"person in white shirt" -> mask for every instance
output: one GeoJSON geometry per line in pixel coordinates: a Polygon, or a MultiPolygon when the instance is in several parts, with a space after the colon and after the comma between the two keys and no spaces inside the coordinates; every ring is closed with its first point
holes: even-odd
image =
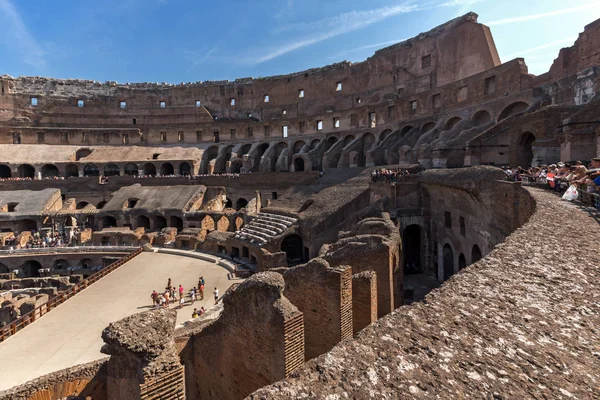
{"type": "Polygon", "coordinates": [[[215,301],[215,305],[216,304],[218,303],[219,294],[219,290],[215,287],[213,292],[215,301]]]}

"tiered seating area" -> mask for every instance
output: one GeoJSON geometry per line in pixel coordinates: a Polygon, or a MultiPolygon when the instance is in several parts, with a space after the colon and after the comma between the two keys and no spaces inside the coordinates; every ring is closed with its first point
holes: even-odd
{"type": "Polygon", "coordinates": [[[254,219],[235,234],[235,238],[249,241],[254,244],[261,246],[267,243],[272,238],[282,234],[292,225],[297,222],[296,218],[275,214],[261,212],[254,219]]]}

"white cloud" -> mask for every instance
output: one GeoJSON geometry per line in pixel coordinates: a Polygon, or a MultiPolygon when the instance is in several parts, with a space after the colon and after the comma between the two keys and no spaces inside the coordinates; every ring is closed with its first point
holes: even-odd
{"type": "Polygon", "coordinates": [[[46,53],[40,45],[31,34],[16,8],[10,0],[0,0],[0,26],[4,26],[6,30],[3,40],[11,46],[15,47],[24,62],[39,69],[43,69],[46,65],[45,57],[46,53]]]}
{"type": "Polygon", "coordinates": [[[511,60],[517,57],[526,56],[537,51],[548,48],[555,47],[562,44],[569,43],[574,43],[578,36],[573,36],[564,39],[558,40],[541,45],[527,49],[521,50],[505,57],[504,58],[508,60],[511,60]]]}
{"type": "Polygon", "coordinates": [[[187,60],[193,63],[187,71],[188,74],[190,72],[201,64],[211,58],[214,53],[219,49],[220,43],[218,43],[206,51],[206,48],[201,51],[184,50],[183,53],[187,60]]]}
{"type": "Polygon", "coordinates": [[[377,48],[381,48],[401,42],[407,39],[396,39],[398,40],[393,40],[372,44],[366,45],[346,50],[339,52],[335,54],[328,58],[337,58],[346,54],[369,49],[377,48]]]}
{"type": "Polygon", "coordinates": [[[593,2],[580,6],[561,9],[548,12],[529,15],[525,16],[510,18],[493,21],[486,23],[486,25],[491,26],[523,22],[555,16],[587,10],[592,8],[596,8],[600,7],[600,2],[593,2]]]}

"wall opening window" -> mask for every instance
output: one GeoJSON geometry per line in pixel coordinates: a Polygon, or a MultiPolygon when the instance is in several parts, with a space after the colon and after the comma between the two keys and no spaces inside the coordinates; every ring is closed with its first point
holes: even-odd
{"type": "Polygon", "coordinates": [[[438,92],[438,94],[434,94],[432,97],[432,105],[433,109],[437,109],[441,108],[441,96],[438,92]]]}
{"type": "Polygon", "coordinates": [[[153,160],[157,160],[160,155],[160,153],[153,153],[152,158],[153,160]]]}
{"type": "Polygon", "coordinates": [[[230,129],[230,137],[231,139],[235,139],[236,137],[236,129],[230,129]]]}
{"type": "Polygon", "coordinates": [[[196,100],[195,102],[195,106],[197,107],[201,107],[201,102],[200,100],[196,100]]]}
{"type": "Polygon", "coordinates": [[[247,136],[249,137],[253,137],[253,129],[252,127],[248,127],[247,130],[247,136]]]}
{"type": "Polygon", "coordinates": [[[230,99],[230,104],[231,106],[235,106],[235,99],[233,98],[230,99]]]}
{"type": "Polygon", "coordinates": [[[219,132],[220,131],[217,130],[213,131],[214,143],[219,143],[220,139],[219,136],[219,132]]]}
{"type": "Polygon", "coordinates": [[[357,127],[358,125],[358,119],[357,114],[351,114],[350,117],[350,125],[353,127],[357,127]]]}
{"type": "Polygon", "coordinates": [[[132,120],[132,124],[135,125],[137,124],[137,120],[135,118],[132,120]]]}
{"type": "Polygon", "coordinates": [[[160,108],[166,108],[166,102],[164,101],[160,101],[159,106],[160,104],[160,108]]]}
{"type": "Polygon", "coordinates": [[[452,228],[452,222],[451,213],[447,211],[446,210],[444,214],[445,218],[445,227],[448,228],[452,228]]]}
{"type": "Polygon", "coordinates": [[[306,128],[306,122],[304,121],[300,121],[299,124],[299,129],[300,133],[301,133],[305,132],[306,128]]]}
{"type": "Polygon", "coordinates": [[[178,140],[179,142],[183,142],[184,140],[184,132],[180,131],[179,133],[178,131],[178,140]]]}
{"type": "Polygon", "coordinates": [[[276,192],[272,192],[272,198],[273,200],[277,200],[278,196],[278,193],[276,192]]]}
{"type": "Polygon", "coordinates": [[[468,96],[468,88],[467,86],[463,86],[458,89],[457,96],[457,102],[459,102],[466,101],[468,96]]]}
{"type": "Polygon", "coordinates": [[[342,83],[340,82],[338,82],[336,86],[336,91],[342,91],[342,83]]]}
{"type": "Polygon", "coordinates": [[[323,121],[321,120],[317,120],[316,125],[317,131],[321,131],[323,128],[323,121]]]}
{"type": "Polygon", "coordinates": [[[287,115],[287,110],[285,109],[282,110],[282,115],[287,115]]]}
{"type": "Polygon", "coordinates": [[[486,95],[494,93],[496,89],[496,79],[495,75],[485,79],[484,86],[484,94],[486,95]]]}
{"type": "Polygon", "coordinates": [[[388,106],[388,110],[387,115],[388,113],[388,119],[392,119],[394,118],[394,114],[395,108],[394,106],[388,106]]]}
{"type": "Polygon", "coordinates": [[[88,133],[84,132],[83,134],[82,132],[82,142],[84,142],[84,143],[89,141],[89,138],[88,133]]]}
{"type": "Polygon", "coordinates": [[[38,104],[38,98],[36,97],[32,97],[31,100],[31,106],[37,106],[38,104]]]}
{"type": "Polygon", "coordinates": [[[376,113],[374,112],[372,112],[368,114],[369,126],[371,128],[375,128],[376,126],[376,113]]]}
{"type": "Polygon", "coordinates": [[[45,139],[45,133],[43,132],[38,132],[37,135],[37,142],[40,143],[44,143],[45,139]]]}
{"type": "Polygon", "coordinates": [[[81,100],[81,99],[77,101],[77,105],[79,108],[83,108],[84,106],[84,100],[81,100]]]}
{"type": "Polygon", "coordinates": [[[165,132],[160,132],[160,141],[162,142],[166,142],[167,140],[167,133],[165,132]]]}
{"type": "Polygon", "coordinates": [[[413,113],[417,111],[417,101],[415,100],[409,102],[409,110],[412,114],[413,113]]]}
{"type": "Polygon", "coordinates": [[[340,126],[340,118],[338,117],[334,117],[333,120],[333,124],[334,128],[339,128],[340,126]]]}
{"type": "Polygon", "coordinates": [[[298,96],[299,98],[303,98],[305,95],[305,91],[302,89],[301,88],[298,92],[298,96]]]}
{"type": "Polygon", "coordinates": [[[21,144],[21,137],[20,133],[14,133],[12,134],[13,140],[13,144],[21,144]]]}
{"type": "Polygon", "coordinates": [[[288,136],[288,126],[286,125],[285,124],[282,128],[282,136],[285,138],[289,137],[288,136]]]}
{"type": "Polygon", "coordinates": [[[264,130],[265,137],[270,137],[271,133],[271,126],[266,126],[265,125],[264,130]]]}
{"type": "Polygon", "coordinates": [[[15,210],[19,203],[13,202],[6,204],[6,208],[7,212],[15,212],[15,210]]]}
{"type": "Polygon", "coordinates": [[[203,130],[199,130],[197,131],[196,132],[196,138],[197,142],[201,142],[203,140],[202,135],[203,137],[203,130]]]}
{"type": "Polygon", "coordinates": [[[431,55],[425,55],[427,56],[423,56],[421,60],[421,65],[423,69],[431,67],[431,55]]]}
{"type": "Polygon", "coordinates": [[[127,133],[123,133],[122,138],[122,142],[124,145],[128,145],[129,143],[129,134],[127,133]]]}
{"type": "Polygon", "coordinates": [[[125,109],[127,104],[126,103],[125,101],[121,101],[120,103],[120,107],[121,109],[125,109]]]}
{"type": "Polygon", "coordinates": [[[362,102],[361,98],[357,97],[359,98],[356,98],[356,102],[357,104],[361,104],[362,102]]]}
{"type": "Polygon", "coordinates": [[[264,102],[267,103],[268,103],[270,99],[269,96],[270,95],[265,95],[264,98],[264,102]]]}
{"type": "Polygon", "coordinates": [[[64,132],[62,132],[61,135],[61,142],[68,142],[68,133],[64,132]]]}

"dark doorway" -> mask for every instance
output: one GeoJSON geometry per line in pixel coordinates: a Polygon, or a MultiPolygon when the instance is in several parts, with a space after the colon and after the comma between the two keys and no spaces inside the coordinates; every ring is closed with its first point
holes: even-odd
{"type": "Polygon", "coordinates": [[[453,251],[449,244],[446,244],[443,248],[443,260],[444,282],[451,277],[454,273],[454,258],[453,251]]]}
{"type": "Polygon", "coordinates": [[[138,175],[138,167],[136,164],[132,163],[126,163],[124,167],[124,173],[125,175],[136,176],[138,175]]]}
{"type": "Polygon", "coordinates": [[[143,167],[144,175],[151,176],[155,176],[156,174],[156,168],[154,164],[150,163],[146,163],[143,167]]]}
{"type": "Polygon", "coordinates": [[[43,178],[47,178],[58,177],[59,175],[59,171],[57,167],[55,165],[51,164],[47,164],[43,166],[41,171],[42,175],[43,178]]]}
{"type": "Polygon", "coordinates": [[[482,258],[482,256],[480,248],[476,245],[474,245],[472,249],[471,256],[471,264],[472,264],[478,261],[482,258]]]}
{"type": "Polygon", "coordinates": [[[156,229],[159,230],[163,229],[163,228],[167,227],[167,219],[161,216],[157,216],[156,219],[156,229]]]}
{"type": "Polygon", "coordinates": [[[39,271],[42,267],[42,266],[38,261],[32,260],[25,262],[20,268],[19,278],[35,277],[39,277],[40,276],[40,272],[39,271]]]}
{"type": "Polygon", "coordinates": [[[185,162],[184,162],[180,164],[180,166],[179,170],[180,175],[187,176],[191,175],[191,167],[189,163],[185,162]]]}
{"type": "Polygon", "coordinates": [[[150,228],[150,221],[149,217],[143,215],[139,215],[137,218],[137,228],[142,227],[146,230],[149,230],[150,228]]]}
{"type": "Polygon", "coordinates": [[[160,171],[161,175],[165,176],[166,175],[173,175],[174,173],[174,168],[172,164],[170,163],[163,163],[160,168],[160,171]]]}
{"type": "Polygon", "coordinates": [[[0,178],[10,178],[12,175],[10,167],[6,166],[8,165],[0,164],[0,178]]]}
{"type": "Polygon", "coordinates": [[[25,178],[34,178],[35,171],[34,167],[28,164],[22,164],[17,168],[18,177],[25,178]]]}
{"type": "Polygon", "coordinates": [[[467,264],[466,265],[466,261],[465,257],[462,253],[459,255],[458,264],[459,270],[461,270],[465,268],[467,264]]]}
{"type": "Polygon", "coordinates": [[[86,164],[84,168],[84,176],[100,176],[98,167],[94,164],[86,164]]]}
{"type": "Polygon", "coordinates": [[[288,266],[296,265],[304,262],[303,239],[299,235],[293,234],[286,237],[282,242],[281,246],[281,250],[286,253],[287,257],[288,266]]]}
{"type": "Polygon", "coordinates": [[[423,273],[421,257],[421,228],[419,225],[410,225],[404,229],[403,240],[404,264],[404,274],[408,275],[413,274],[418,274],[423,273]]]}
{"type": "Polygon", "coordinates": [[[110,216],[106,216],[102,217],[102,228],[114,227],[117,225],[116,220],[114,217],[110,216]]]}
{"type": "Polygon", "coordinates": [[[294,160],[294,171],[297,172],[301,172],[305,170],[304,160],[301,158],[299,157],[294,160]]]}
{"type": "Polygon", "coordinates": [[[67,164],[65,168],[65,176],[68,177],[78,177],[79,175],[79,170],[77,165],[73,164],[67,164]]]}
{"type": "Polygon", "coordinates": [[[532,144],[536,139],[534,135],[530,132],[526,132],[520,137],[517,149],[517,166],[525,168],[531,167],[533,156],[532,144]]]}
{"type": "Polygon", "coordinates": [[[120,174],[120,170],[119,166],[113,163],[109,163],[111,164],[107,164],[104,168],[104,175],[107,176],[119,176],[120,174]]]}
{"type": "Polygon", "coordinates": [[[177,228],[178,231],[181,231],[183,228],[183,220],[179,217],[175,216],[171,216],[170,219],[170,226],[173,227],[177,228]]]}
{"type": "Polygon", "coordinates": [[[236,211],[238,211],[243,208],[247,206],[248,202],[246,199],[242,198],[241,198],[237,200],[236,205],[236,211]]]}

